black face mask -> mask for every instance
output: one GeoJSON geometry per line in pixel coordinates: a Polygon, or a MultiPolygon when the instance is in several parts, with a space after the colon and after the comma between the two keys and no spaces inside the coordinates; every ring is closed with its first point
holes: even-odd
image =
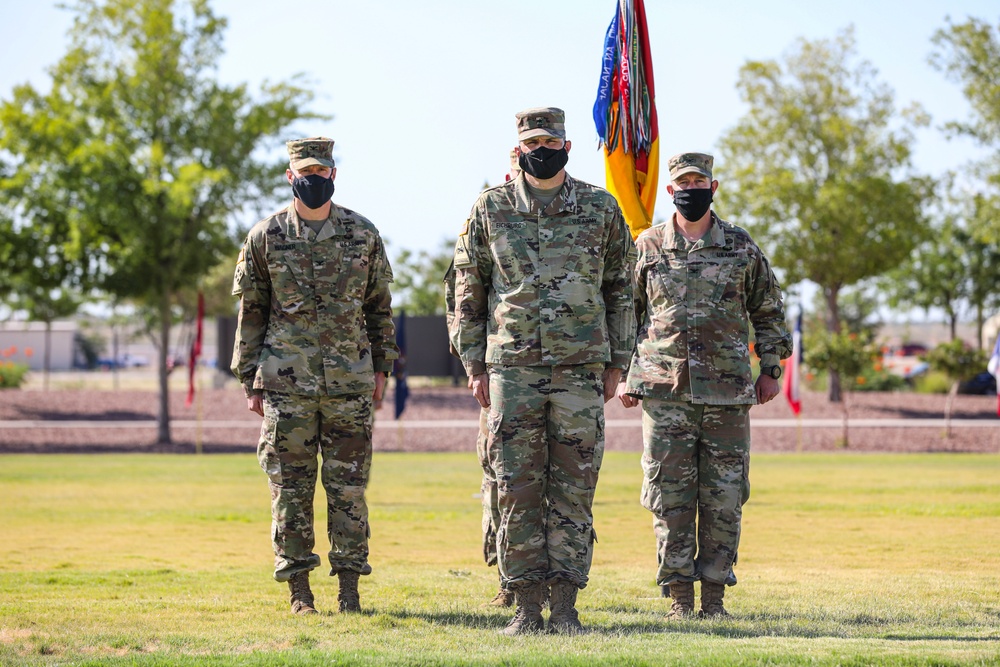
{"type": "Polygon", "coordinates": [[[568,153],[564,145],[560,150],[541,146],[528,153],[521,153],[518,159],[518,164],[523,171],[539,179],[544,180],[554,177],[564,168],[568,161],[568,153]]]}
{"type": "Polygon", "coordinates": [[[294,178],[291,184],[294,196],[302,201],[305,206],[311,209],[318,209],[328,202],[332,197],[335,188],[333,179],[314,174],[302,177],[294,178]]]}
{"type": "Polygon", "coordinates": [[[687,220],[693,222],[700,220],[710,208],[713,198],[713,193],[711,188],[703,188],[699,189],[675,190],[673,197],[673,202],[679,213],[687,220]]]}

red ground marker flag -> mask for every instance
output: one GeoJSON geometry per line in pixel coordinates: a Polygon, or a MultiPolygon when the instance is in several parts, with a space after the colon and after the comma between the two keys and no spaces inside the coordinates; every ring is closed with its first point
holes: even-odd
{"type": "Polygon", "coordinates": [[[786,361],[784,372],[783,392],[786,397],[793,412],[797,416],[801,413],[801,407],[800,390],[802,354],[802,314],[800,309],[795,326],[792,336],[793,347],[791,356],[786,361]]]}
{"type": "Polygon", "coordinates": [[[191,406],[195,395],[195,377],[197,361],[202,351],[203,325],[205,306],[203,293],[199,291],[198,296],[197,316],[196,325],[196,334],[191,346],[189,353],[188,365],[189,379],[189,389],[185,404],[189,407],[191,406]]]}

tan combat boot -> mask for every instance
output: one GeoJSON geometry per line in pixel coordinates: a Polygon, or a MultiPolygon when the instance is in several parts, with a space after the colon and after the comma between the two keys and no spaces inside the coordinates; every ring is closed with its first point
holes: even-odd
{"type": "Polygon", "coordinates": [[[503,607],[501,608],[511,607],[515,601],[515,595],[513,591],[500,587],[495,597],[483,605],[485,607],[503,607]]]}
{"type": "Polygon", "coordinates": [[[515,590],[516,615],[501,633],[510,636],[533,633],[538,633],[544,631],[544,621],[541,613],[545,587],[544,583],[530,583],[515,590]]]}
{"type": "Polygon", "coordinates": [[[319,613],[314,606],[314,597],[309,584],[309,571],[295,573],[288,581],[288,585],[290,593],[291,610],[293,614],[303,615],[319,613]]]}
{"type": "Polygon", "coordinates": [[[670,597],[672,598],[671,609],[667,616],[670,619],[681,619],[690,617],[694,612],[694,586],[693,582],[676,581],[669,584],[670,597]]]}
{"type": "Polygon", "coordinates": [[[354,613],[361,612],[360,599],[358,588],[359,577],[359,573],[351,571],[341,571],[338,573],[339,585],[339,591],[338,595],[339,607],[340,612],[345,613],[354,613]]]}
{"type": "Polygon", "coordinates": [[[585,633],[585,631],[581,623],[575,606],[579,589],[576,585],[564,580],[558,580],[551,583],[549,604],[551,611],[548,628],[549,633],[556,634],[567,634],[572,635],[585,633]]]}
{"type": "Polygon", "coordinates": [[[723,602],[726,587],[725,584],[715,583],[702,580],[701,591],[701,610],[698,616],[705,617],[729,617],[728,612],[724,609],[723,602]]]}

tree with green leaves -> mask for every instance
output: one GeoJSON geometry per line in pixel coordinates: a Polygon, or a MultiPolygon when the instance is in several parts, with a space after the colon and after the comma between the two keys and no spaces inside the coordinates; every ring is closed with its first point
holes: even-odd
{"type": "Polygon", "coordinates": [[[969,347],[965,342],[959,339],[955,339],[938,345],[922,357],[930,365],[931,369],[942,373],[952,380],[952,385],[947,396],[945,414],[945,438],[951,438],[951,418],[954,399],[957,394],[961,382],[974,376],[985,369],[987,364],[986,354],[981,350],[969,347]]]}
{"type": "MultiPolygon", "coordinates": [[[[819,285],[825,299],[825,324],[831,335],[841,331],[840,298],[842,290],[899,265],[927,232],[921,209],[930,184],[912,173],[911,154],[915,128],[927,123],[926,117],[915,108],[903,113],[896,111],[892,89],[879,81],[872,64],[857,58],[853,29],[844,30],[833,40],[801,41],[780,61],[749,61],[741,68],[737,88],[749,111],[720,139],[720,209],[734,211],[734,222],[746,227],[764,248],[789,285],[807,279],[819,285]]],[[[830,401],[841,400],[840,374],[830,368],[830,401]]]]}
{"type": "Polygon", "coordinates": [[[948,322],[951,340],[957,339],[957,324],[972,312],[981,333],[989,309],[1000,307],[1000,295],[995,288],[1000,274],[1000,246],[986,241],[974,231],[981,226],[978,220],[983,214],[979,198],[965,196],[968,180],[949,173],[941,182],[939,188],[943,193],[930,210],[929,221],[931,232],[915,249],[903,264],[881,277],[880,282],[887,296],[887,304],[895,308],[921,308],[928,312],[936,308],[944,313],[948,322]]]}
{"type": "Polygon", "coordinates": [[[932,38],[934,48],[929,62],[951,80],[959,84],[972,109],[971,117],[965,120],[953,120],[945,124],[945,130],[953,136],[966,136],[993,152],[989,157],[975,165],[970,165],[970,171],[980,176],[982,191],[976,194],[977,206],[983,213],[972,230],[980,241],[1000,246],[1000,77],[996,76],[1000,68],[1000,23],[995,26],[982,19],[974,17],[960,23],[954,23],[948,17],[946,27],[937,30],[932,38]]]}
{"type": "Polygon", "coordinates": [[[60,287],[51,288],[42,284],[25,281],[14,289],[4,303],[14,312],[23,312],[29,321],[42,322],[45,326],[43,349],[43,390],[48,391],[51,365],[51,335],[53,322],[72,316],[79,310],[82,300],[79,295],[60,287]]]}
{"type": "Polygon", "coordinates": [[[395,282],[393,293],[393,310],[404,310],[408,316],[431,315],[439,315],[445,313],[445,293],[444,278],[452,260],[453,243],[444,242],[440,251],[436,253],[424,251],[414,252],[406,249],[402,250],[393,263],[395,282]]]}
{"type": "Polygon", "coordinates": [[[4,208],[14,211],[14,225],[51,225],[56,232],[52,244],[69,270],[67,282],[145,306],[155,313],[159,351],[159,441],[170,442],[167,360],[175,294],[196,284],[233,249],[235,233],[228,224],[237,215],[272,199],[282,183],[283,160],[266,161],[260,157],[296,119],[319,117],[304,110],[312,101],[312,93],[295,83],[265,84],[259,93],[251,93],[246,85],[225,86],[214,80],[226,21],[212,13],[207,0],[77,0],[70,8],[76,14],[66,55],[50,71],[52,88],[46,93],[22,84],[0,106],[0,154],[4,208]]]}
{"type": "MultiPolygon", "coordinates": [[[[848,394],[857,383],[864,381],[863,374],[872,367],[881,353],[869,332],[850,332],[843,326],[840,330],[833,332],[821,329],[809,337],[804,346],[804,362],[814,368],[827,368],[831,374],[836,373],[843,377],[848,394]]],[[[845,448],[849,447],[849,400],[842,400],[842,437],[839,444],[845,448]]]]}

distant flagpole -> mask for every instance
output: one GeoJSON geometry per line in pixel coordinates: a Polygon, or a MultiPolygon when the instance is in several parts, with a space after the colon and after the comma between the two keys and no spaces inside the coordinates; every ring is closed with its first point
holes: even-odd
{"type": "Polygon", "coordinates": [[[800,308],[792,335],[792,354],[785,363],[783,392],[794,414],[800,417],[801,409],[800,384],[801,380],[802,348],[802,313],[800,308]]]}
{"type": "Polygon", "coordinates": [[[196,389],[195,384],[195,374],[197,361],[202,351],[203,323],[205,308],[203,293],[199,291],[197,305],[196,328],[196,333],[191,345],[189,352],[188,364],[189,368],[189,389],[185,403],[189,408],[193,401],[196,389]]]}
{"type": "Polygon", "coordinates": [[[652,60],[643,0],[619,0],[617,10],[606,32],[598,90],[593,110],[595,125],[604,152],[606,173],[606,187],[617,199],[634,239],[652,224],[656,199],[659,167],[659,139],[652,60]]]}
{"type": "MultiPolygon", "coordinates": [[[[196,333],[190,349],[188,362],[189,370],[189,389],[185,404],[190,408],[196,392],[197,364],[202,351],[203,331],[203,324],[205,309],[204,294],[199,290],[197,304],[196,333]]],[[[196,410],[196,421],[195,448],[196,454],[202,454],[202,406],[201,393],[198,391],[198,402],[196,410]]]]}
{"type": "Polygon", "coordinates": [[[997,340],[987,366],[988,370],[997,380],[997,416],[1000,417],[1000,334],[998,334],[997,340]]]}

